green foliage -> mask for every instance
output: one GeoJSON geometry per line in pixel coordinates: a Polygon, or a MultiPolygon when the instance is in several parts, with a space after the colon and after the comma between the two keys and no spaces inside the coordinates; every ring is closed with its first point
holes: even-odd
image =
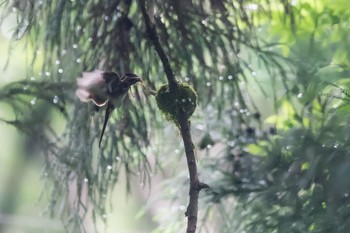
{"type": "Polygon", "coordinates": [[[276,103],[276,112],[265,119],[265,123],[274,124],[277,128],[277,134],[261,136],[256,144],[248,142],[228,147],[221,161],[213,162],[212,167],[221,167],[221,177],[209,195],[214,201],[225,207],[233,196],[239,201],[231,213],[227,207],[221,213],[226,215],[222,229],[223,232],[230,232],[232,228],[238,231],[257,232],[348,232],[350,228],[348,221],[349,215],[349,197],[350,188],[347,179],[350,166],[349,159],[349,101],[348,97],[349,83],[349,50],[344,50],[348,43],[338,38],[349,32],[344,27],[350,21],[342,16],[348,14],[348,10],[334,11],[335,6],[327,1],[319,1],[315,4],[302,2],[293,9],[300,9],[301,22],[297,21],[295,34],[283,28],[284,24],[275,24],[271,28],[279,39],[292,45],[286,50],[281,46],[283,53],[294,61],[292,70],[287,71],[289,78],[286,82],[284,95],[279,97],[276,103]],[[225,167],[219,165],[230,162],[231,166],[225,167]]]}
{"type": "Polygon", "coordinates": [[[174,91],[170,92],[167,85],[162,85],[157,92],[156,99],[159,109],[163,112],[167,119],[173,121],[178,125],[179,119],[179,114],[184,113],[187,118],[190,118],[194,112],[196,108],[197,102],[197,95],[195,91],[188,85],[183,83],[179,83],[177,88],[174,91]]]}
{"type": "Polygon", "coordinates": [[[214,200],[219,199],[232,193],[238,198],[239,203],[237,211],[242,213],[235,221],[235,228],[252,232],[347,232],[350,226],[347,220],[349,212],[349,197],[350,187],[347,181],[350,163],[349,156],[349,140],[348,133],[349,127],[340,126],[349,121],[349,117],[334,117],[318,132],[312,132],[308,129],[294,128],[275,139],[265,146],[267,156],[254,161],[252,156],[247,155],[235,161],[235,166],[231,173],[231,178],[215,188],[218,192],[213,195],[214,200]],[[247,173],[247,166],[243,169],[237,163],[241,164],[248,159],[251,173],[247,173]]]}

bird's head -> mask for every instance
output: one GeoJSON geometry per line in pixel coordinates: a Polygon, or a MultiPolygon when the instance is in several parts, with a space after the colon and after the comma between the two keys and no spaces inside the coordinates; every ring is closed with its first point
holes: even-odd
{"type": "Polygon", "coordinates": [[[125,89],[129,89],[130,87],[138,82],[142,82],[142,79],[135,74],[131,73],[125,73],[121,78],[120,80],[122,84],[124,90],[125,89]]]}

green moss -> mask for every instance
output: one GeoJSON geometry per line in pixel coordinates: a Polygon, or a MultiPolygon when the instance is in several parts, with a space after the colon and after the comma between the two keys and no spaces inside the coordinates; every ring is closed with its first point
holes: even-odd
{"type": "Polygon", "coordinates": [[[186,114],[187,118],[191,117],[194,112],[197,105],[197,97],[196,93],[193,88],[186,84],[180,83],[174,91],[170,92],[168,86],[169,85],[162,85],[157,92],[156,98],[157,104],[159,108],[165,115],[168,120],[173,121],[178,125],[179,119],[179,114],[181,110],[186,114]]]}

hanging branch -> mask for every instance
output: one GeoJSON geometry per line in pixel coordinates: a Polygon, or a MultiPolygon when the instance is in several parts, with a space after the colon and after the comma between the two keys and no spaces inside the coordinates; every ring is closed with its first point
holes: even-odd
{"type": "MultiPolygon", "coordinates": [[[[188,219],[188,223],[186,233],[193,233],[196,231],[198,211],[198,198],[200,190],[204,188],[208,188],[208,185],[200,182],[198,177],[197,166],[195,157],[194,146],[191,135],[190,126],[190,122],[187,115],[184,110],[180,109],[178,117],[178,122],[185,149],[186,156],[190,179],[189,204],[185,213],[188,219]]],[[[174,75],[174,73],[170,65],[169,60],[163,49],[161,45],[156,31],[155,26],[151,21],[147,13],[144,0],[139,0],[140,7],[141,9],[149,39],[153,45],[162,63],[168,81],[170,93],[174,91],[178,88],[179,84],[174,75]]]]}
{"type": "Polygon", "coordinates": [[[155,26],[151,21],[147,13],[145,6],[145,1],[139,0],[139,4],[140,4],[143,16],[146,26],[146,30],[148,34],[149,38],[153,45],[157,53],[160,58],[164,68],[164,71],[168,80],[169,85],[169,89],[171,90],[175,89],[178,85],[178,83],[174,75],[174,73],[170,65],[168,58],[163,49],[159,41],[159,39],[156,31],[155,26]]]}

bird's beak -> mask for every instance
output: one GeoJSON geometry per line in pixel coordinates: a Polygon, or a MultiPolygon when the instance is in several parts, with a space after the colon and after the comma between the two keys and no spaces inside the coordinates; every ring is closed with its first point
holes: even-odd
{"type": "Polygon", "coordinates": [[[139,82],[142,84],[143,84],[143,80],[139,77],[132,77],[131,79],[130,77],[130,82],[131,84],[135,84],[139,82]]]}
{"type": "Polygon", "coordinates": [[[137,77],[137,82],[139,82],[143,83],[143,80],[139,77],[137,77]]]}

